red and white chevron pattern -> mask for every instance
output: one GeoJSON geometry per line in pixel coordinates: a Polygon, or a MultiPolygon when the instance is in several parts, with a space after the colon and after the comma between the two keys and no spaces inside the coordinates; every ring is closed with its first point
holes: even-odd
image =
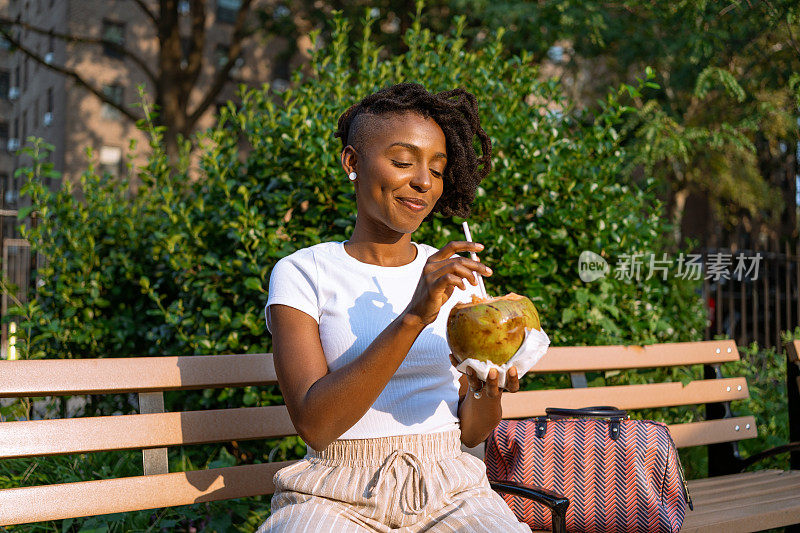
{"type": "MultiPolygon", "coordinates": [[[[678,532],[683,522],[686,506],[676,450],[666,425],[654,421],[624,420],[620,422],[620,437],[616,440],[610,439],[608,421],[597,419],[565,419],[548,420],[544,438],[538,438],[535,433],[536,419],[501,421],[487,441],[485,460],[489,479],[509,480],[550,489],[569,497],[570,504],[567,514],[568,531],[592,533],[625,533],[678,532]]],[[[518,496],[502,494],[516,516],[534,529],[551,529],[549,509],[518,496]]]]}

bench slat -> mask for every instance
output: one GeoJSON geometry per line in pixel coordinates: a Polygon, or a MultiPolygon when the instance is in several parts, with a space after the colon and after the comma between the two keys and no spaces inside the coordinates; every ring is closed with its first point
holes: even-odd
{"type": "MultiPolygon", "coordinates": [[[[285,406],[270,406],[216,410],[29,421],[4,423],[0,438],[0,458],[14,458],[114,450],[140,449],[279,437],[297,434],[285,406]]],[[[678,448],[753,438],[757,436],[755,419],[751,416],[669,425],[670,430],[678,448]]]]}
{"type": "MultiPolygon", "coordinates": [[[[740,417],[670,425],[668,427],[675,443],[676,447],[681,448],[732,441],[748,438],[753,438],[757,436],[755,420],[753,416],[740,417]],[[736,425],[740,425],[740,431],[735,430],[736,425]],[[744,429],[749,422],[750,428],[744,429]],[[707,431],[709,435],[703,434],[707,431]]],[[[473,448],[468,448],[462,445],[462,450],[473,455],[481,460],[485,460],[485,443],[483,442],[473,448]]]]}
{"type": "Polygon", "coordinates": [[[739,360],[740,356],[734,340],[665,343],[641,346],[633,345],[562,347],[550,347],[543,358],[534,367],[534,372],[571,372],[615,370],[719,363],[739,360]]]}
{"type": "Polygon", "coordinates": [[[682,448],[742,440],[757,437],[756,419],[752,416],[730,418],[669,425],[670,432],[677,447],[682,448]]]}
{"type": "Polygon", "coordinates": [[[765,470],[754,476],[755,473],[736,474],[708,480],[698,480],[698,482],[715,481],[721,482],[718,488],[732,489],[727,500],[719,501],[715,491],[708,490],[708,484],[704,483],[706,490],[696,490],[697,482],[689,481],[689,489],[695,501],[695,511],[687,511],[685,523],[681,531],[713,531],[742,532],[759,531],[800,521],[800,498],[797,497],[800,485],[800,471],[765,470]],[[763,489],[765,484],[779,490],[757,494],[750,488],[752,483],[757,483],[763,489]]]}
{"type": "MultiPolygon", "coordinates": [[[[711,477],[692,480],[690,487],[693,490],[713,490],[718,487],[729,487],[731,482],[729,475],[711,477]]],[[[775,474],[776,470],[758,470],[754,471],[735,474],[737,482],[750,482],[759,479],[771,479],[775,474]]]]}
{"type": "Polygon", "coordinates": [[[789,492],[800,494],[800,476],[783,476],[776,480],[773,478],[768,478],[745,484],[737,483],[732,486],[717,489],[711,492],[707,491],[693,492],[692,496],[702,503],[703,507],[698,511],[703,511],[712,505],[723,504],[738,499],[748,499],[769,494],[777,494],[789,492]]]}
{"type": "MultiPolygon", "coordinates": [[[[269,385],[277,382],[272,354],[241,354],[196,356],[0,361],[0,397],[12,397],[119,393],[259,385],[269,385]]],[[[634,345],[559,347],[551,347],[543,358],[534,368],[534,372],[576,372],[598,370],[643,368],[717,363],[740,360],[738,350],[733,340],[666,343],[642,346],[634,345]]]]}
{"type": "Polygon", "coordinates": [[[91,452],[96,451],[153,448],[172,446],[287,436],[297,434],[285,406],[258,407],[163,413],[12,422],[3,423],[0,433],[0,458],[11,458],[91,452]]]}
{"type": "Polygon", "coordinates": [[[58,395],[103,394],[130,392],[148,392],[183,389],[183,390],[220,387],[263,386],[277,383],[271,354],[242,354],[201,356],[39,360],[0,361],[0,397],[28,397],[58,395]]]}
{"type": "Polygon", "coordinates": [[[578,408],[595,405],[613,405],[621,409],[639,409],[710,403],[748,398],[749,394],[745,378],[726,378],[724,379],[700,380],[689,382],[685,387],[681,382],[637,385],[594,387],[579,389],[564,389],[517,392],[513,394],[504,394],[502,398],[503,418],[521,418],[544,415],[546,407],[578,408]]]}
{"type": "Polygon", "coordinates": [[[296,461],[280,462],[238,466],[215,469],[61,484],[0,490],[0,525],[13,525],[25,523],[140,510],[270,494],[274,491],[273,476],[276,471],[296,461]]]}
{"type": "Polygon", "coordinates": [[[784,499],[770,499],[763,503],[751,503],[743,500],[734,507],[722,511],[704,514],[694,518],[691,510],[687,514],[685,525],[681,528],[681,533],[706,533],[710,531],[723,531],[727,533],[746,533],[766,530],[800,522],[800,501],[795,494],[790,494],[784,499]]]}

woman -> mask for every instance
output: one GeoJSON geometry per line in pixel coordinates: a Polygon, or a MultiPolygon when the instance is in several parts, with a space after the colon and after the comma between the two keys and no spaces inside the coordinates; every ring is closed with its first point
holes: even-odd
{"type": "MultiPolygon", "coordinates": [[[[454,240],[440,250],[411,241],[411,234],[435,212],[468,217],[477,186],[491,168],[491,141],[479,124],[475,97],[461,88],[433,95],[418,84],[400,83],[366,97],[341,115],[335,135],[342,140],[341,163],[356,190],[357,218],[351,238],[343,242],[328,242],[302,249],[279,261],[271,272],[266,317],[272,335],[276,374],[293,424],[309,448],[304,460],[276,472],[271,515],[258,532],[310,531],[531,531],[518,522],[502,498],[490,489],[483,462],[459,449],[462,442],[471,448],[483,441],[502,418],[497,373],[492,370],[485,384],[454,369],[445,336],[446,319],[452,306],[477,294],[477,274],[489,277],[493,271],[481,263],[456,254],[482,251],[483,245],[454,240]],[[472,143],[477,134],[484,154],[477,159],[472,143]]],[[[520,386],[513,368],[506,389],[516,392],[520,386]]]]}

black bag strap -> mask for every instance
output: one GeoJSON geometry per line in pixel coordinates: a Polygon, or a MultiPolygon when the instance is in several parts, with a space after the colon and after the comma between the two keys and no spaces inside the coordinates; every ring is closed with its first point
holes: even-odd
{"type": "Polygon", "coordinates": [[[609,437],[613,440],[617,440],[620,435],[620,425],[621,421],[628,418],[627,411],[618,409],[611,406],[594,406],[579,409],[557,408],[546,408],[546,416],[537,418],[536,421],[536,437],[543,438],[547,429],[547,421],[553,416],[555,420],[559,417],[588,418],[606,418],[610,419],[609,428],[609,437]]]}
{"type": "Polygon", "coordinates": [[[560,408],[546,407],[546,415],[551,416],[575,417],[618,418],[628,418],[627,411],[610,406],[594,406],[577,409],[560,408]]]}

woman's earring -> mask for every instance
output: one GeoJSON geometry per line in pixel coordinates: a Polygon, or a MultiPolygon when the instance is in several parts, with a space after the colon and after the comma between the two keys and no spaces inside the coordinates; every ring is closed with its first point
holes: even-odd
{"type": "Polygon", "coordinates": [[[357,177],[357,176],[356,172],[351,172],[348,176],[350,181],[354,181],[357,177]]]}

